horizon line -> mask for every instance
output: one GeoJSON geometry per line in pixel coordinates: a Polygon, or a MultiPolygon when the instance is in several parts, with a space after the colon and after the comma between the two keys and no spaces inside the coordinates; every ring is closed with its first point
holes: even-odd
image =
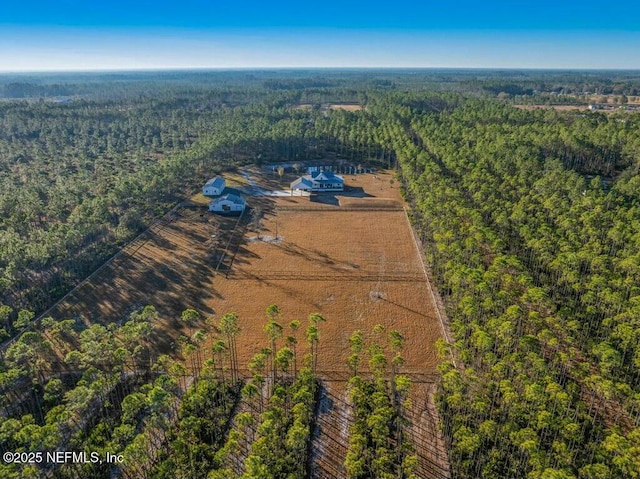
{"type": "Polygon", "coordinates": [[[209,66],[170,66],[148,67],[96,68],[45,69],[5,70],[0,69],[0,75],[7,74],[59,73],[102,73],[135,72],[215,71],[215,72],[287,70],[341,70],[345,71],[364,70],[472,70],[476,71],[489,70],[536,71],[564,71],[571,72],[575,71],[588,72],[608,71],[617,72],[640,72],[640,67],[544,67],[494,66],[378,66],[374,65],[368,66],[323,66],[303,65],[257,66],[223,66],[219,67],[209,66]]]}

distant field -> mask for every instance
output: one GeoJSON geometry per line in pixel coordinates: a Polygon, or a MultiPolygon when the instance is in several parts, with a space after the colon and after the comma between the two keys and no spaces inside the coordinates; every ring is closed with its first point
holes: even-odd
{"type": "MultiPolygon", "coordinates": [[[[363,106],[359,104],[324,104],[321,108],[325,110],[335,110],[354,111],[358,111],[363,110],[363,106]]],[[[312,109],[314,105],[310,104],[300,104],[290,107],[295,110],[299,110],[312,109]]]]}
{"type": "Polygon", "coordinates": [[[333,104],[329,106],[329,109],[334,110],[356,111],[359,111],[363,109],[362,105],[358,104],[333,104]]]}

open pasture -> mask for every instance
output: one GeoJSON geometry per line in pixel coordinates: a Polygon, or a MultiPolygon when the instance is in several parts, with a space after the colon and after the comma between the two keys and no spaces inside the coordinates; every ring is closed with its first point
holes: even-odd
{"type": "Polygon", "coordinates": [[[172,352],[176,338],[189,332],[178,320],[183,309],[194,308],[204,315],[216,318],[227,312],[238,312],[242,331],[238,339],[239,359],[243,366],[267,343],[263,330],[266,306],[277,303],[283,313],[280,320],[285,326],[293,319],[301,320],[303,327],[297,333],[300,351],[305,349],[304,326],[309,313],[320,312],[328,321],[321,325],[319,368],[329,374],[343,375],[348,371],[345,361],[349,353],[349,337],[354,330],[370,331],[378,323],[387,330],[396,329],[406,337],[405,351],[406,370],[421,374],[433,374],[436,361],[434,342],[442,333],[430,297],[428,286],[397,188],[392,186],[389,174],[346,176],[350,191],[332,197],[307,197],[249,198],[249,205],[263,212],[260,228],[256,230],[250,211],[240,218],[214,216],[198,204],[179,207],[138,238],[47,313],[55,317],[78,317],[87,322],[118,322],[136,307],[151,303],[159,310],[161,323],[155,341],[159,353],[172,352]]]}

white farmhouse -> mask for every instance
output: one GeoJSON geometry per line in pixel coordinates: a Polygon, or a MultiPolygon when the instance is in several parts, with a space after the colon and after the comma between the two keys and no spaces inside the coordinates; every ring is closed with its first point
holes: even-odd
{"type": "Polygon", "coordinates": [[[207,181],[203,188],[203,194],[207,196],[217,196],[221,195],[224,190],[226,185],[224,178],[220,177],[215,177],[207,181]]]}
{"type": "Polygon", "coordinates": [[[209,205],[209,211],[221,213],[226,213],[241,212],[245,209],[246,205],[246,200],[243,198],[234,194],[229,193],[222,196],[211,201],[209,205]]]}
{"type": "Polygon", "coordinates": [[[321,192],[325,191],[329,192],[334,191],[344,191],[344,178],[329,171],[319,171],[311,174],[302,176],[290,184],[291,190],[297,190],[315,192],[321,192]]]}

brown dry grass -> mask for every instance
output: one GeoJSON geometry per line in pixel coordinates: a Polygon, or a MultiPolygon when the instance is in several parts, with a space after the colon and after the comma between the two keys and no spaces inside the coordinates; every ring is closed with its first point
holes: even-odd
{"type": "Polygon", "coordinates": [[[332,104],[327,107],[331,110],[337,110],[352,111],[350,112],[363,110],[363,106],[359,104],[332,104]]]}
{"type": "Polygon", "coordinates": [[[211,198],[206,196],[200,192],[195,194],[189,198],[189,202],[195,205],[203,206],[207,206],[211,202],[211,198]]]}
{"type": "Polygon", "coordinates": [[[409,424],[407,433],[410,440],[414,446],[418,460],[417,467],[415,472],[417,477],[433,479],[443,479],[451,477],[446,443],[439,425],[439,417],[434,399],[437,386],[433,383],[414,383],[410,393],[411,407],[406,413],[409,424]]]}
{"type": "MultiPolygon", "coordinates": [[[[325,378],[326,412],[320,415],[313,450],[314,477],[344,477],[343,465],[348,441],[349,408],[346,396],[346,383],[349,373],[345,360],[349,354],[349,338],[354,330],[365,330],[367,341],[378,340],[385,345],[385,338],[373,338],[372,328],[377,324],[400,331],[406,338],[404,372],[417,382],[411,392],[413,406],[409,414],[412,423],[408,432],[418,452],[420,478],[449,478],[447,458],[433,401],[436,357],[434,343],[442,334],[417,252],[397,188],[390,185],[391,174],[383,172],[376,175],[347,176],[348,193],[311,199],[307,197],[249,198],[250,205],[266,212],[259,240],[248,219],[224,218],[210,214],[204,206],[181,207],[124,249],[121,253],[48,313],[55,317],[79,317],[88,322],[119,322],[135,308],[152,303],[161,313],[154,340],[158,353],[178,354],[174,346],[179,335],[191,332],[177,320],[184,308],[194,308],[215,319],[230,311],[238,312],[242,331],[237,340],[241,366],[245,367],[252,355],[269,345],[262,328],[266,322],[265,309],[270,304],[278,304],[282,312],[281,322],[286,326],[291,319],[300,319],[303,326],[297,333],[299,354],[306,351],[304,328],[308,314],[318,311],[328,320],[320,325],[319,374],[325,378]],[[215,270],[224,251],[226,258],[235,255],[228,277],[215,270]]],[[[263,186],[280,188],[285,181],[254,169],[250,173],[263,186]]]]}
{"type": "Polygon", "coordinates": [[[234,172],[225,172],[223,176],[224,176],[227,187],[231,187],[246,186],[249,184],[245,177],[243,177],[240,173],[234,172]]]}
{"type": "MultiPolygon", "coordinates": [[[[321,106],[321,110],[339,110],[350,111],[350,112],[363,110],[364,108],[361,104],[348,103],[343,104],[325,104],[321,106]]],[[[290,109],[295,110],[310,110],[314,108],[314,105],[310,104],[297,104],[291,106],[290,109]]]]}
{"type": "MultiPolygon", "coordinates": [[[[161,317],[156,340],[159,352],[171,352],[176,338],[187,331],[177,320],[185,308],[194,308],[209,316],[234,311],[239,314],[242,332],[238,340],[240,361],[244,366],[267,342],[263,329],[266,306],[277,303],[282,311],[281,323],[286,324],[293,319],[301,319],[304,327],[309,313],[320,312],[328,321],[321,325],[319,363],[323,371],[347,371],[345,360],[349,352],[349,337],[354,330],[370,331],[376,323],[399,331],[407,337],[405,351],[407,372],[433,372],[437,359],[433,344],[441,334],[404,211],[342,211],[330,197],[323,203],[304,197],[250,198],[250,203],[261,206],[266,212],[260,241],[250,229],[242,236],[237,229],[235,239],[226,255],[237,253],[228,278],[214,271],[237,219],[213,216],[203,208],[182,208],[126,248],[123,253],[76,290],[49,313],[55,317],[80,317],[89,322],[99,321],[105,323],[122,320],[132,309],[147,304],[156,305],[161,317]],[[264,241],[267,236],[276,237],[276,223],[280,240],[275,242],[264,241]],[[326,209],[308,211],[309,207],[326,209]]],[[[399,206],[401,202],[398,190],[389,184],[390,173],[345,178],[360,198],[338,196],[338,204],[399,206]]],[[[299,350],[306,349],[303,330],[298,332],[299,350]]]]}
{"type": "Polygon", "coordinates": [[[376,208],[387,209],[403,209],[402,203],[395,199],[381,198],[371,198],[343,197],[338,200],[341,207],[350,208],[355,208],[372,209],[376,208]]]}
{"type": "MultiPolygon", "coordinates": [[[[281,307],[284,324],[293,319],[304,319],[312,312],[319,312],[328,319],[321,327],[319,362],[324,371],[342,371],[346,369],[345,360],[349,353],[349,337],[354,330],[371,331],[376,324],[382,324],[387,330],[396,329],[407,337],[406,353],[408,370],[421,371],[432,368],[436,360],[432,345],[441,334],[428,302],[428,292],[410,236],[403,211],[340,212],[336,211],[280,211],[266,221],[263,237],[274,238],[277,220],[279,242],[253,240],[242,245],[233,265],[230,279],[216,278],[214,288],[219,298],[213,305],[220,312],[235,311],[239,313],[244,331],[240,356],[246,361],[266,343],[263,328],[266,305],[273,303],[281,307]]],[[[248,233],[247,239],[256,239],[256,233],[248,233]]]]}

